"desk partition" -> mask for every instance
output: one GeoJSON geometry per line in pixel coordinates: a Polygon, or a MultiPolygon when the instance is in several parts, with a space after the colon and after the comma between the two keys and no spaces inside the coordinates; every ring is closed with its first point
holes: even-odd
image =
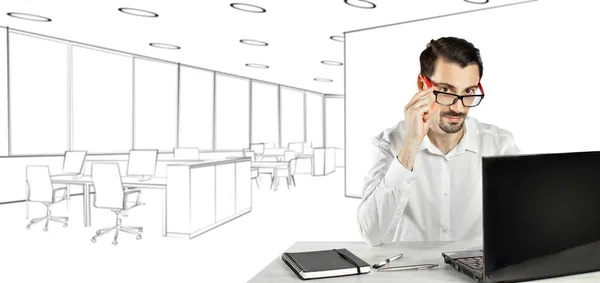
{"type": "Polygon", "coordinates": [[[199,162],[191,164],[170,164],[166,167],[167,183],[167,200],[166,204],[167,214],[167,236],[182,236],[191,239],[222,224],[239,217],[251,211],[252,207],[251,162],[251,158],[241,157],[224,160],[199,162]]]}

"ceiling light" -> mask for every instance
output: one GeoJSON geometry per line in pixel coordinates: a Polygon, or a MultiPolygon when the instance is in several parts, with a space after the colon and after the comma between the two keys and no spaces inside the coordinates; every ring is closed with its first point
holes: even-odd
{"type": "Polygon", "coordinates": [[[267,46],[268,44],[269,43],[261,41],[248,39],[243,39],[239,41],[245,44],[259,46],[267,46]]]}
{"type": "Polygon", "coordinates": [[[248,66],[246,67],[260,68],[265,69],[269,68],[269,66],[261,64],[252,63],[248,63],[244,65],[248,66]]]}
{"type": "Polygon", "coordinates": [[[249,4],[241,3],[231,3],[230,6],[236,9],[248,12],[258,13],[262,13],[266,12],[266,9],[263,8],[258,6],[249,4]]]}
{"type": "Polygon", "coordinates": [[[132,8],[119,8],[118,10],[124,13],[137,16],[148,17],[158,17],[158,13],[157,15],[156,13],[144,10],[132,8]]]}
{"type": "Polygon", "coordinates": [[[345,3],[349,5],[354,7],[368,9],[372,9],[376,7],[377,6],[373,3],[369,1],[365,0],[344,0],[345,3]]]}
{"type": "Polygon", "coordinates": [[[49,22],[52,20],[51,19],[46,17],[30,14],[14,12],[8,12],[7,15],[15,18],[28,20],[44,22],[49,22]]]}
{"type": "Polygon", "coordinates": [[[154,47],[168,49],[181,49],[181,47],[169,44],[161,43],[150,43],[149,45],[154,47]]]}
{"type": "Polygon", "coordinates": [[[344,37],[342,36],[332,36],[329,38],[335,41],[342,42],[344,42],[344,37]]]}
{"type": "Polygon", "coordinates": [[[342,66],[343,64],[343,63],[336,61],[325,60],[320,62],[322,63],[322,64],[334,66],[342,66]]]}
{"type": "Polygon", "coordinates": [[[473,4],[485,4],[489,2],[489,0],[464,0],[465,2],[473,4]]]}
{"type": "Polygon", "coordinates": [[[322,82],[333,82],[333,80],[325,78],[314,78],[315,81],[322,82]]]}

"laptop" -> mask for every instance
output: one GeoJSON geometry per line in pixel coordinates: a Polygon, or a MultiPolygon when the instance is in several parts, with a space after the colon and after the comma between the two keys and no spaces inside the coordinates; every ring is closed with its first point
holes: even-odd
{"type": "Polygon", "coordinates": [[[483,249],[460,251],[450,251],[441,253],[445,263],[461,273],[477,282],[518,282],[600,271],[600,151],[492,156],[482,158],[483,220],[483,249]]]}

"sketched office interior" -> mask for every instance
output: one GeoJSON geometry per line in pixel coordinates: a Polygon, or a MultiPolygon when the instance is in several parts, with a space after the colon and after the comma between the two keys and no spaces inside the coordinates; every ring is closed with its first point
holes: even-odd
{"type": "MultiPolygon", "coordinates": [[[[67,187],[67,192],[61,192],[68,206],[75,202],[83,202],[83,212],[71,208],[68,215],[81,214],[84,222],[65,221],[69,227],[79,225],[103,228],[113,223],[96,223],[93,213],[102,208],[95,206],[93,174],[94,163],[117,164],[124,186],[140,187],[142,197],[147,190],[160,191],[161,201],[153,207],[161,209],[162,236],[179,236],[193,238],[252,211],[252,190],[270,190],[274,195],[282,190],[294,190],[299,175],[326,176],[344,167],[344,100],[342,95],[321,93],[293,87],[165,60],[7,27],[0,27],[0,176],[0,205],[23,205],[28,221],[39,217],[28,212],[36,203],[25,201],[31,192],[27,180],[28,167],[47,168],[53,185],[67,187]],[[67,155],[72,152],[83,152],[85,156],[79,172],[64,172],[69,161],[67,155]],[[151,153],[143,157],[134,157],[144,150],[151,153]]],[[[47,229],[63,229],[51,219],[47,229]]],[[[122,225],[136,225],[141,223],[128,223],[126,218],[122,225]]],[[[24,217],[20,215],[4,215],[1,217],[24,217]]],[[[29,228],[40,227],[36,222],[29,228]]]]}

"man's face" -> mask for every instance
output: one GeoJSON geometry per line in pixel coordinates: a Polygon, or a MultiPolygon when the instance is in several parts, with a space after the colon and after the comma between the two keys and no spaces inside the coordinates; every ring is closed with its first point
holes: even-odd
{"type": "MultiPolygon", "coordinates": [[[[437,62],[435,71],[432,77],[430,78],[434,88],[439,91],[456,94],[460,96],[465,95],[471,95],[475,93],[479,80],[479,69],[477,64],[472,64],[462,68],[458,64],[448,62],[441,58],[437,62]]],[[[438,126],[444,133],[458,133],[463,127],[469,108],[464,106],[460,100],[459,100],[451,106],[437,105],[437,110],[433,113],[431,127],[437,131],[438,126]]]]}

